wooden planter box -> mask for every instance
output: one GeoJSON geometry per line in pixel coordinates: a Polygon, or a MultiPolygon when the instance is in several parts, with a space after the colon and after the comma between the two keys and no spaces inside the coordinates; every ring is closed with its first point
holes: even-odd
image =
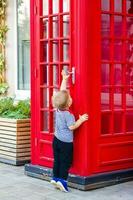
{"type": "Polygon", "coordinates": [[[0,118],[0,162],[3,162],[8,164],[17,165],[22,165],[29,162],[30,160],[30,119],[14,119],[0,118]]]}

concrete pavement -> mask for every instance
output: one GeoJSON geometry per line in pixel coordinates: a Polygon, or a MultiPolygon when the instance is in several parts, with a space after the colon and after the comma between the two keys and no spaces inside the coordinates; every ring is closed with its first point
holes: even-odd
{"type": "Polygon", "coordinates": [[[133,181],[120,184],[99,189],[90,191],[81,191],[74,189],[70,189],[70,193],[64,193],[54,188],[49,182],[42,180],[41,180],[24,175],[24,167],[19,167],[8,165],[1,163],[0,164],[0,200],[133,200],[133,181]]]}

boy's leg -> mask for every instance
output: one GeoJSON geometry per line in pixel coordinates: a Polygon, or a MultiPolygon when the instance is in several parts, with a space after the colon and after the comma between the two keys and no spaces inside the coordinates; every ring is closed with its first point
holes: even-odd
{"type": "Polygon", "coordinates": [[[59,147],[58,143],[58,139],[55,137],[54,136],[53,145],[53,150],[54,158],[53,173],[53,177],[58,178],[59,177],[60,163],[59,149],[58,145],[59,147]]]}
{"type": "Polygon", "coordinates": [[[73,158],[73,143],[66,143],[62,142],[60,145],[60,164],[59,177],[65,180],[67,180],[68,176],[69,170],[71,166],[73,158]]]}

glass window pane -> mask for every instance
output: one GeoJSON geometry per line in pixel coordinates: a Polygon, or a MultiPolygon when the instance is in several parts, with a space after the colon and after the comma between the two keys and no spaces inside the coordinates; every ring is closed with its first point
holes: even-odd
{"type": "Polygon", "coordinates": [[[69,21],[69,17],[70,16],[66,15],[64,16],[63,17],[63,35],[64,37],[68,37],[70,35],[69,30],[70,32],[69,21]]]}
{"type": "Polygon", "coordinates": [[[122,12],[122,0],[115,0],[114,3],[114,8],[115,12],[122,12]]]}
{"type": "Polygon", "coordinates": [[[70,0],[63,0],[63,12],[69,12],[70,8],[70,0]]]}
{"type": "Polygon", "coordinates": [[[66,40],[64,40],[63,43],[63,61],[69,61],[69,42],[66,40]]]}
{"type": "Polygon", "coordinates": [[[114,67],[114,84],[117,85],[121,85],[122,83],[122,68],[121,64],[115,64],[114,67]]]}
{"type": "Polygon", "coordinates": [[[55,61],[59,61],[59,45],[58,41],[53,41],[53,63],[55,61]]]}
{"type": "Polygon", "coordinates": [[[109,88],[105,87],[106,88],[102,88],[101,97],[101,110],[109,110],[110,106],[110,93],[109,88]]]}
{"type": "Polygon", "coordinates": [[[110,7],[110,0],[101,0],[101,7],[103,11],[109,11],[110,7]]]}
{"type": "Polygon", "coordinates": [[[29,21],[30,17],[30,2],[26,0],[24,0],[20,3],[21,2],[18,2],[17,13],[17,23],[18,45],[18,89],[21,90],[29,90],[30,88],[30,29],[29,31],[30,23],[29,21]]]}
{"type": "Polygon", "coordinates": [[[40,37],[45,39],[48,38],[48,19],[46,18],[47,19],[43,19],[42,24],[42,31],[41,29],[42,33],[42,37],[40,37]]]}
{"type": "Polygon", "coordinates": [[[41,45],[41,62],[48,62],[49,57],[48,52],[48,42],[42,42],[41,45]]]}
{"type": "Polygon", "coordinates": [[[110,69],[109,64],[102,64],[101,68],[102,66],[101,73],[101,79],[102,85],[109,85],[110,71],[110,69]]]}
{"type": "Polygon", "coordinates": [[[40,72],[41,85],[48,85],[49,83],[49,69],[48,65],[41,65],[40,72]]]}
{"type": "Polygon", "coordinates": [[[127,108],[131,108],[132,110],[133,106],[133,87],[128,87],[126,90],[126,106],[127,108]]]}
{"type": "Polygon", "coordinates": [[[109,60],[110,58],[110,41],[105,39],[102,40],[101,49],[102,47],[101,52],[101,56],[102,60],[109,60]]]}
{"type": "Polygon", "coordinates": [[[48,4],[48,0],[43,0],[43,15],[48,15],[48,6],[49,8],[48,4]]]}
{"type": "Polygon", "coordinates": [[[42,118],[41,123],[41,131],[44,131],[49,132],[49,112],[48,111],[44,111],[43,113],[42,111],[42,115],[41,120],[42,118]]]}
{"type": "Polygon", "coordinates": [[[122,90],[119,88],[115,88],[114,91],[114,108],[117,109],[121,109],[122,107],[122,90]]]}
{"type": "Polygon", "coordinates": [[[59,37],[59,30],[58,17],[56,16],[57,17],[53,17],[53,38],[55,38],[59,37]]]}
{"type": "Polygon", "coordinates": [[[43,102],[42,106],[44,107],[42,108],[48,108],[49,106],[50,101],[49,100],[49,89],[47,88],[43,88],[42,91],[42,96],[41,101],[43,102]]]}
{"type": "MultiPolygon", "coordinates": [[[[126,60],[130,63],[133,63],[133,41],[130,41],[130,40],[126,42],[126,60]]],[[[132,64],[128,64],[130,65],[132,64]]]]}
{"type": "Polygon", "coordinates": [[[127,64],[126,69],[126,85],[129,86],[133,87],[133,68],[132,64],[127,64]]]}
{"type": "Polygon", "coordinates": [[[58,65],[54,65],[53,68],[53,84],[54,86],[59,85],[59,69],[58,65]]]}
{"type": "Polygon", "coordinates": [[[110,32],[110,15],[106,14],[102,14],[101,17],[101,21],[102,19],[101,24],[102,22],[101,27],[102,25],[101,31],[102,37],[107,36],[109,36],[110,32]]]}
{"type": "Polygon", "coordinates": [[[128,14],[133,14],[133,5],[131,1],[132,0],[126,0],[126,9],[128,14]]]}
{"type": "Polygon", "coordinates": [[[123,30],[122,24],[123,25],[122,21],[122,17],[120,16],[114,16],[114,32],[115,36],[122,36],[123,30]]]}
{"type": "Polygon", "coordinates": [[[115,112],[114,115],[114,133],[122,133],[122,119],[123,117],[121,112],[115,112]]]}
{"type": "Polygon", "coordinates": [[[133,39],[133,17],[127,17],[127,36],[132,39],[133,39]]]}
{"type": "Polygon", "coordinates": [[[54,0],[52,1],[53,3],[53,13],[59,13],[59,0],[54,0]]]}
{"type": "Polygon", "coordinates": [[[133,132],[133,111],[127,111],[126,114],[126,131],[129,132],[133,132]]]}
{"type": "Polygon", "coordinates": [[[101,122],[101,133],[104,134],[109,134],[110,132],[110,118],[111,118],[110,114],[106,113],[102,113],[101,119],[102,117],[101,122]]]}
{"type": "Polygon", "coordinates": [[[119,40],[115,40],[114,45],[114,60],[117,61],[122,61],[122,51],[123,53],[122,48],[122,42],[119,40]]]}

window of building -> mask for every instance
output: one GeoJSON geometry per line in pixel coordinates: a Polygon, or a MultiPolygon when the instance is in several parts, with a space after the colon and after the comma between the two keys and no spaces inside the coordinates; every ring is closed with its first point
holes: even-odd
{"type": "Polygon", "coordinates": [[[26,0],[17,0],[17,48],[18,56],[17,61],[18,59],[17,76],[17,90],[29,90],[30,88],[30,1],[26,0]]]}

